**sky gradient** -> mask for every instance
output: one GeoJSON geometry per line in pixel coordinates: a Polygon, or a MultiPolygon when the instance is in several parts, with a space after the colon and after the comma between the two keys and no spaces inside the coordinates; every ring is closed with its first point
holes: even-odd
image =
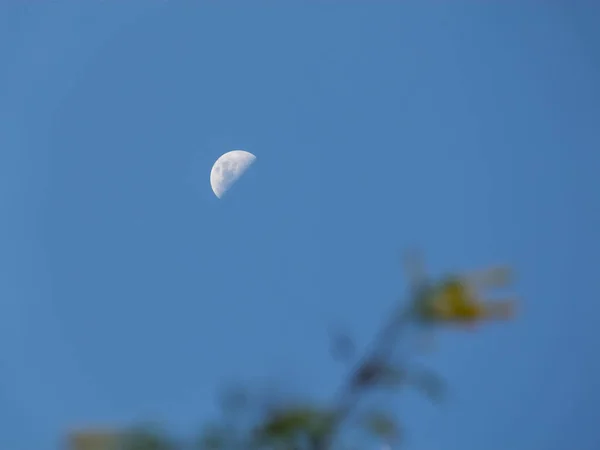
{"type": "Polygon", "coordinates": [[[513,264],[519,276],[516,292],[523,300],[519,318],[508,325],[491,325],[474,334],[444,333],[435,352],[422,360],[445,376],[451,388],[449,402],[440,409],[409,393],[398,401],[398,413],[405,422],[410,450],[565,450],[596,450],[600,440],[596,422],[600,369],[597,347],[600,233],[600,31],[595,24],[600,8],[589,2],[351,2],[258,3],[252,7],[233,2],[6,2],[0,4],[0,349],[0,448],[14,450],[55,449],[67,428],[87,424],[121,424],[140,419],[163,419],[175,432],[188,435],[215,412],[214,390],[224,382],[277,380],[290,391],[325,399],[333,392],[344,369],[329,360],[327,328],[334,322],[348,327],[362,345],[367,343],[405,289],[397,253],[410,245],[424,249],[432,273],[499,263],[513,264]],[[257,155],[255,164],[222,200],[216,199],[209,186],[210,167],[222,152],[241,148],[257,155]]]}

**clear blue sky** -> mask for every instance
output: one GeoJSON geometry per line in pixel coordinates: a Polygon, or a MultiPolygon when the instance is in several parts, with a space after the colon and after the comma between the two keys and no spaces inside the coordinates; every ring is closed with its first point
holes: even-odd
{"type": "Polygon", "coordinates": [[[597,28],[598,7],[555,2],[421,2],[316,2],[284,6],[257,2],[254,8],[226,2],[3,2],[0,8],[0,448],[14,450],[54,449],[64,429],[81,424],[119,424],[142,418],[164,419],[177,433],[187,434],[214,412],[214,391],[223,381],[276,379],[293,391],[325,398],[335,387],[343,369],[329,360],[327,325],[344,323],[366,344],[404,290],[397,252],[412,244],[425,249],[433,273],[500,262],[513,263],[520,276],[516,292],[524,299],[520,318],[506,326],[492,325],[475,334],[443,334],[438,351],[423,360],[446,376],[452,392],[446,407],[437,408],[410,394],[397,403],[409,433],[408,449],[593,450],[600,440],[597,423],[600,365],[595,347],[600,309],[598,272],[600,247],[600,32],[597,28]],[[255,153],[258,161],[221,202],[209,187],[210,166],[220,154],[238,147],[255,153]]]}

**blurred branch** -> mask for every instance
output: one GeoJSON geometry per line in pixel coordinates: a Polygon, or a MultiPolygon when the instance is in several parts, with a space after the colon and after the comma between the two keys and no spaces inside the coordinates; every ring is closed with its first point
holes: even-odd
{"type": "MultiPolygon", "coordinates": [[[[415,251],[405,253],[404,266],[408,280],[409,301],[397,304],[365,353],[351,369],[341,384],[331,406],[326,407],[308,403],[276,401],[259,410],[254,420],[244,423],[238,420],[243,412],[252,414],[249,397],[244,390],[230,389],[221,395],[221,408],[229,419],[220,424],[207,427],[193,448],[197,450],[222,450],[229,448],[244,450],[330,450],[335,446],[337,437],[349,417],[360,417],[359,426],[373,437],[383,440],[386,444],[397,443],[401,437],[401,427],[390,413],[382,410],[358,411],[361,400],[370,392],[383,389],[397,391],[404,387],[416,388],[433,401],[440,401],[445,394],[444,384],[439,376],[427,369],[410,367],[406,362],[394,361],[394,350],[409,325],[417,325],[417,331],[439,325],[456,324],[471,324],[478,321],[510,317],[514,310],[513,303],[508,301],[492,302],[485,300],[481,294],[485,289],[508,286],[512,273],[504,266],[466,274],[448,276],[439,280],[428,279],[422,256],[415,251]]],[[[126,450],[179,450],[178,444],[160,434],[156,429],[144,428],[131,433],[126,450]]],[[[332,356],[336,359],[347,361],[356,353],[356,344],[347,333],[337,333],[332,336],[332,356]]]]}

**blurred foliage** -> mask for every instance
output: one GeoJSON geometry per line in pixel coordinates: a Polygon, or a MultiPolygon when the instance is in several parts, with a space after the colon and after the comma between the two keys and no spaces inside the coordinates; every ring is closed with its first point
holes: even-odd
{"type": "MultiPolygon", "coordinates": [[[[158,428],[148,426],[134,429],[129,433],[124,450],[175,450],[183,449],[212,450],[327,450],[340,448],[337,437],[344,429],[343,425],[349,422],[369,437],[389,446],[401,444],[403,435],[400,423],[392,412],[381,409],[363,409],[361,402],[368,394],[376,390],[393,394],[404,388],[414,388],[434,402],[442,401],[446,390],[442,379],[435,373],[427,369],[413,367],[407,360],[399,361],[394,357],[397,345],[407,331],[416,327],[418,333],[424,326],[431,332],[438,326],[451,325],[469,326],[491,320],[511,318],[514,311],[515,300],[490,300],[485,296],[490,289],[509,287],[513,276],[507,267],[496,267],[468,274],[452,274],[437,280],[430,280],[426,274],[420,255],[414,252],[406,255],[405,266],[408,276],[410,302],[399,305],[377,337],[370,350],[351,370],[337,395],[329,405],[319,405],[314,402],[292,402],[280,400],[265,407],[252,403],[246,390],[232,388],[225,390],[219,398],[223,417],[214,424],[207,426],[193,444],[177,443],[158,428]],[[235,419],[245,415],[249,420],[244,421],[235,419]],[[358,422],[349,420],[358,417],[358,422]]],[[[347,333],[337,333],[332,336],[332,356],[337,360],[350,361],[356,355],[356,344],[347,333]]]]}
{"type": "Polygon", "coordinates": [[[160,426],[153,424],[146,424],[134,427],[124,433],[123,438],[123,447],[127,450],[173,450],[179,447],[167,434],[160,426]]]}
{"type": "Polygon", "coordinates": [[[210,425],[205,427],[204,431],[198,438],[195,447],[199,450],[218,450],[227,447],[228,439],[227,427],[216,425],[210,425]]]}
{"type": "Polygon", "coordinates": [[[382,411],[372,411],[364,415],[364,425],[369,432],[387,442],[391,442],[395,441],[399,438],[400,432],[399,425],[391,413],[382,411]]]}

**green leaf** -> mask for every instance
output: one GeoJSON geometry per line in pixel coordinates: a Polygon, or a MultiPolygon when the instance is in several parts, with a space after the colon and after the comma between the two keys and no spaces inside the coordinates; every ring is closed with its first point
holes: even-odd
{"type": "Polygon", "coordinates": [[[399,428],[396,422],[390,414],[382,411],[372,411],[365,416],[364,421],[364,425],[369,432],[380,438],[387,440],[396,439],[399,435],[399,428]]]}
{"type": "Polygon", "coordinates": [[[333,420],[333,414],[328,411],[312,407],[298,406],[273,411],[263,423],[258,427],[256,435],[260,442],[293,442],[304,437],[313,440],[318,440],[330,431],[333,420]]]}
{"type": "Polygon", "coordinates": [[[160,428],[153,425],[144,425],[135,427],[124,434],[124,450],[172,450],[175,448],[174,444],[171,440],[160,428]]]}

